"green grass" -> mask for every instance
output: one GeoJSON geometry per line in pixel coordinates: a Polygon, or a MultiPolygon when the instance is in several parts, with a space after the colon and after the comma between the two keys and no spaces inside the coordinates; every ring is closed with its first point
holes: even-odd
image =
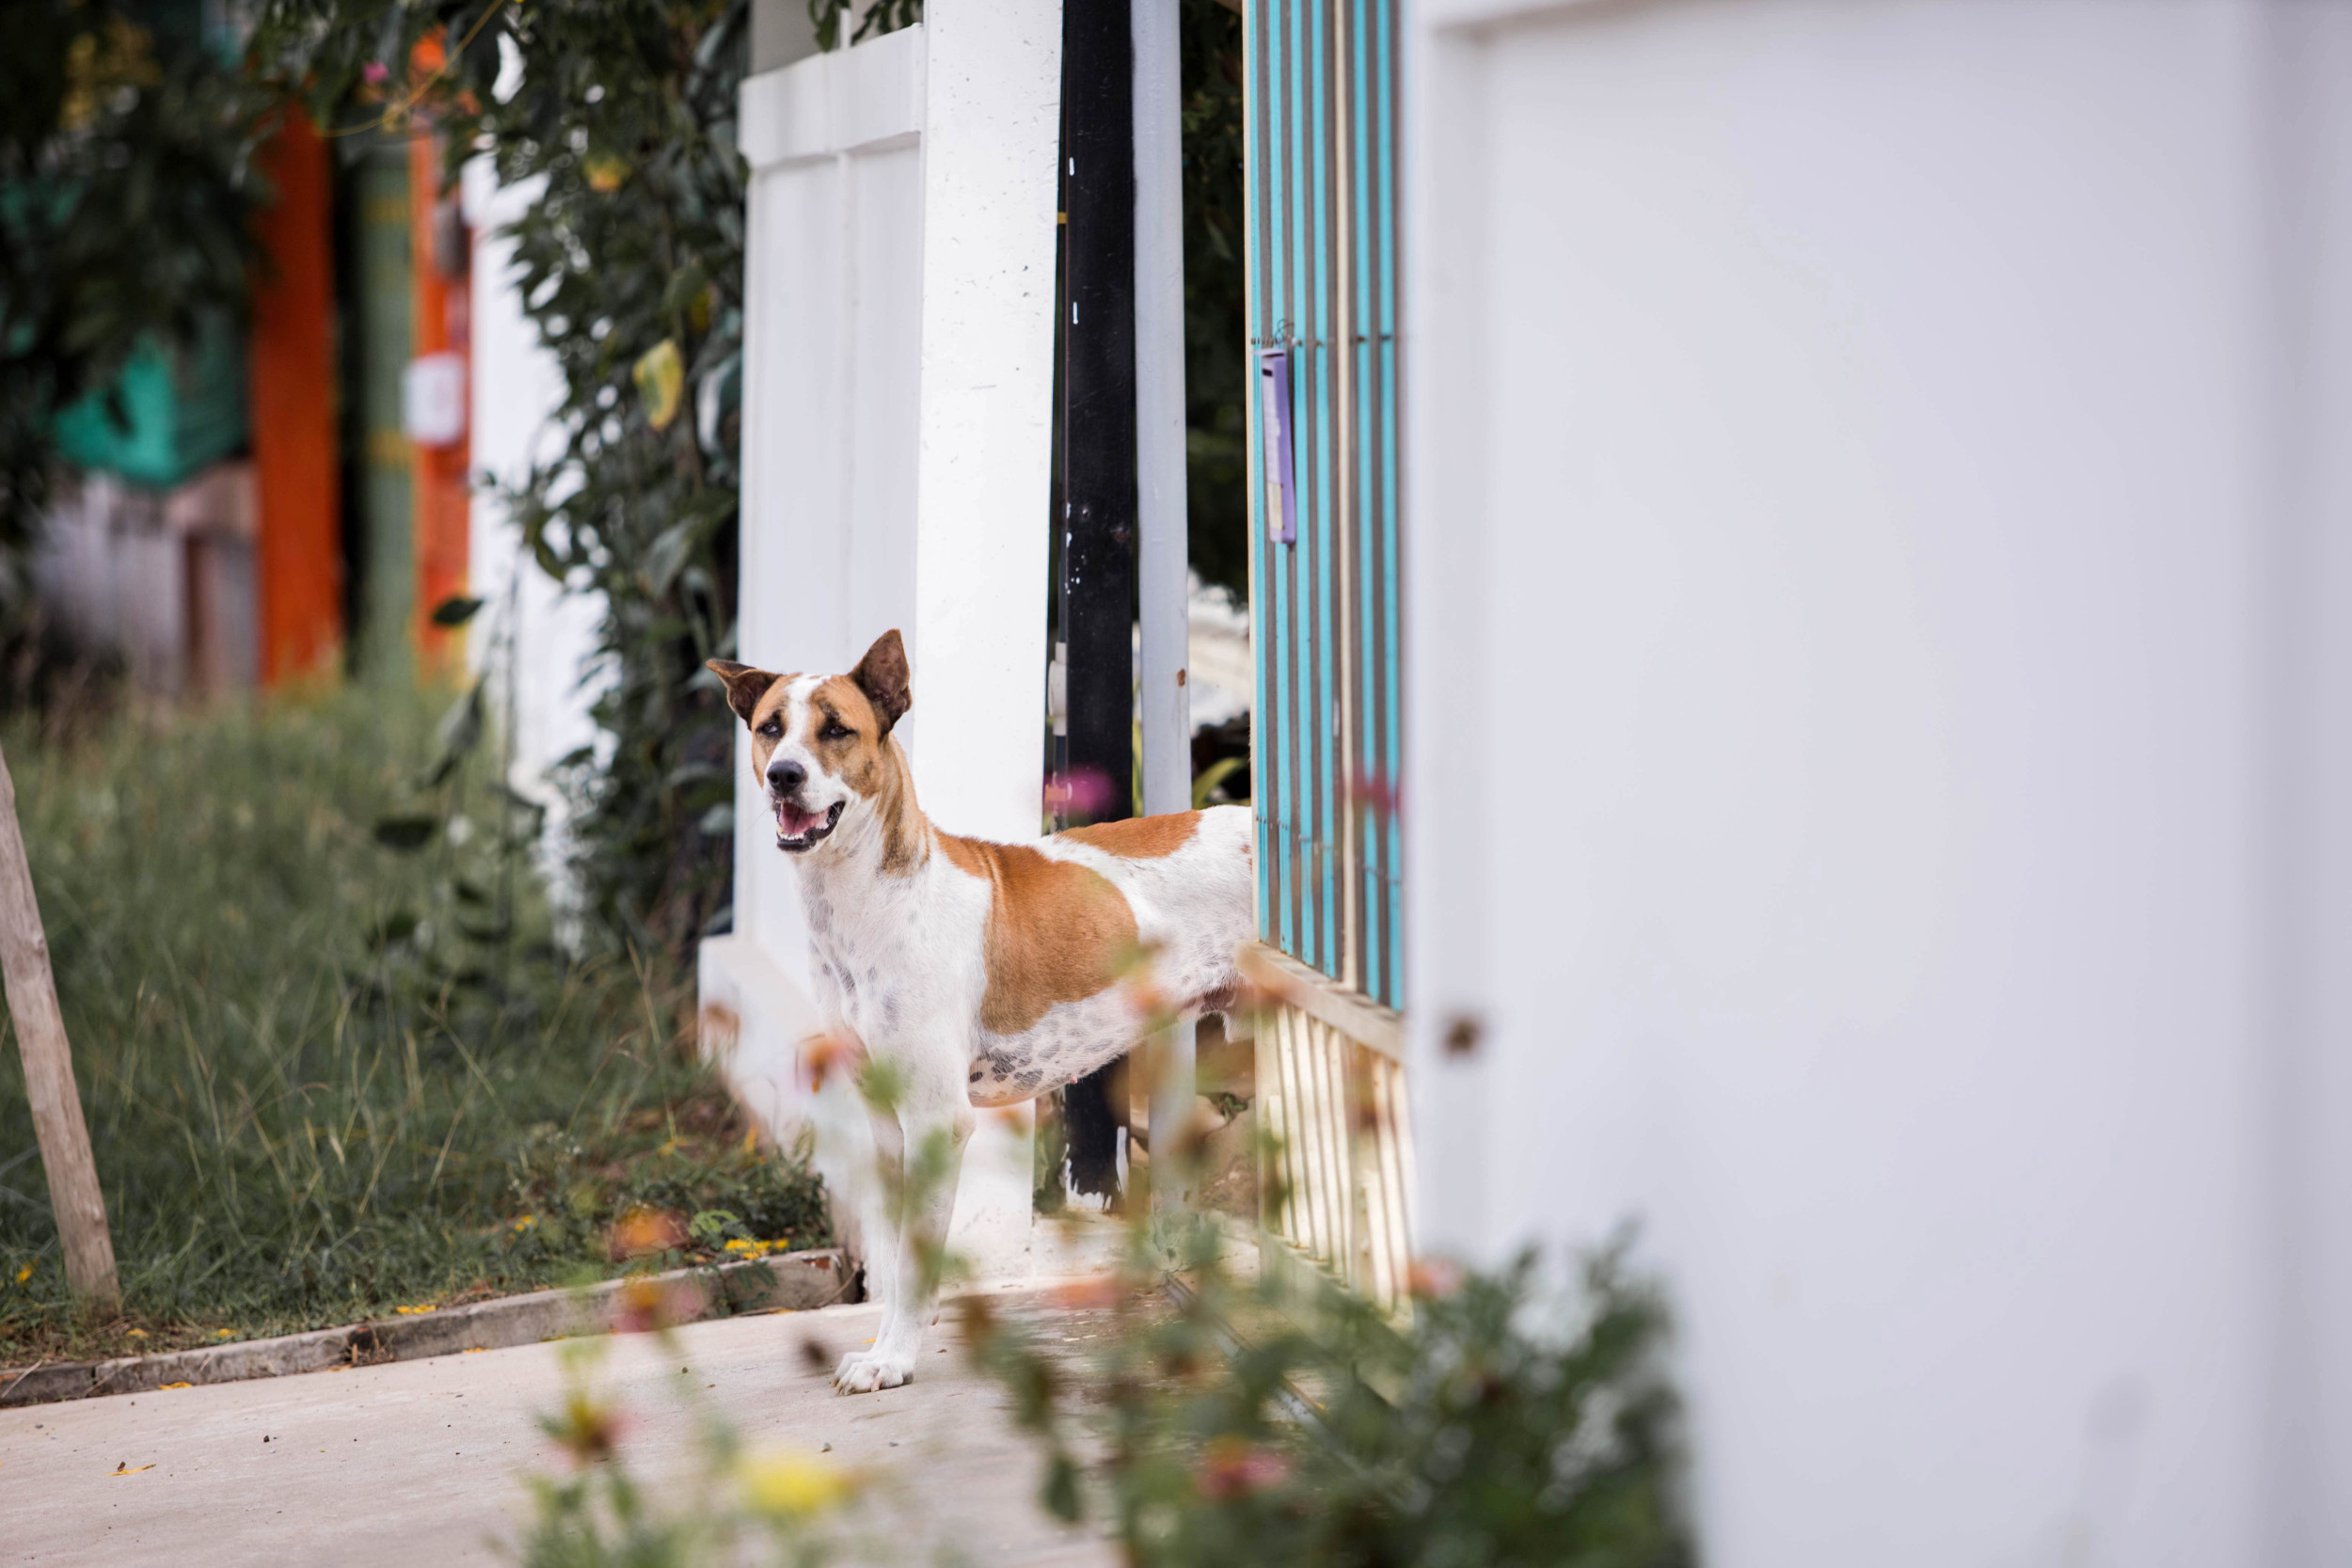
{"type": "Polygon", "coordinates": [[[662,960],[630,954],[567,960],[503,831],[521,817],[488,791],[478,757],[429,790],[417,781],[439,745],[426,698],[357,690],[211,718],[103,722],[70,744],[13,732],[6,742],[125,1291],[119,1318],[82,1313],[68,1297],[13,1035],[0,1044],[0,1364],[156,1349],[311,1327],[613,1272],[604,1250],[611,1221],[637,1203],[707,1217],[688,1259],[736,1237],[825,1242],[818,1190],[802,1166],[764,1151],[691,1048],[691,991],[662,960]],[[421,847],[388,848],[375,830],[391,816],[437,823],[421,847]]]}

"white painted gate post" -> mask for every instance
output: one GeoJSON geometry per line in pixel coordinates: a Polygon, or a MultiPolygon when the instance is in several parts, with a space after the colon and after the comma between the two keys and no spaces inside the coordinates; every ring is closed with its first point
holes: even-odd
{"type": "MultiPolygon", "coordinates": [[[[1133,0],[1136,427],[1140,550],[1139,566],[1142,810],[1148,815],[1181,812],[1191,807],[1187,599],[1187,523],[1179,0],[1133,0]]],[[[1170,1155],[1192,1111],[1195,1096],[1195,1027],[1184,1022],[1160,1037],[1148,1118],[1154,1207],[1181,1206],[1186,1196],[1173,1180],[1170,1155]]]]}

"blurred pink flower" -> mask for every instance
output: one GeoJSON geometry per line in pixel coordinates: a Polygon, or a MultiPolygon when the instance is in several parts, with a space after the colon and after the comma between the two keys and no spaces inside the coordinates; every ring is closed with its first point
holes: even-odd
{"type": "Polygon", "coordinates": [[[1399,807],[1401,792],[1393,780],[1382,770],[1352,774],[1348,783],[1348,792],[1355,802],[1379,819],[1394,816],[1399,807]]]}
{"type": "Polygon", "coordinates": [[[1290,1474],[1290,1462],[1279,1453],[1228,1433],[1210,1440],[1194,1474],[1195,1485],[1204,1499],[1223,1501],[1246,1497],[1280,1483],[1290,1474]]]}
{"type": "Polygon", "coordinates": [[[1047,811],[1060,816],[1092,818],[1100,815],[1113,799],[1112,784],[1101,769],[1090,768],[1081,768],[1063,774],[1050,775],[1044,787],[1044,804],[1047,811]]]}

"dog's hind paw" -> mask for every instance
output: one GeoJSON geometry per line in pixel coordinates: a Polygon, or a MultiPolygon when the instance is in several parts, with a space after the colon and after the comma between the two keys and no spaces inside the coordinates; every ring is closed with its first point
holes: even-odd
{"type": "Polygon", "coordinates": [[[890,1356],[868,1352],[846,1356],[834,1373],[834,1382],[836,1392],[845,1395],[866,1393],[900,1386],[911,1381],[913,1370],[912,1357],[890,1356]]]}

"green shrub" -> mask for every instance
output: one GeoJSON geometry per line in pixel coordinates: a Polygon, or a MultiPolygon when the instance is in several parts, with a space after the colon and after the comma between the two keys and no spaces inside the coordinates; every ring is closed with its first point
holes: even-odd
{"type": "Polygon", "coordinates": [[[1104,1515],[1137,1568],[1406,1568],[1558,1564],[1587,1568],[1685,1568],[1694,1560],[1679,1513],[1676,1402],[1662,1364],[1667,1319],[1657,1292],[1627,1273],[1621,1246],[1590,1257],[1574,1291],[1545,1290],[1533,1254],[1493,1274],[1429,1270],[1404,1322],[1301,1272],[1235,1282],[1219,1266],[1220,1232],[1204,1223],[1184,1238],[1191,1284],[1171,1310],[1158,1300],[1156,1255],[1139,1250],[1128,1288],[1108,1293],[1117,1320],[1088,1364],[1069,1366],[1027,1320],[1000,1320],[977,1295],[963,1303],[979,1355],[1015,1395],[1020,1420],[1046,1443],[1051,1460],[1041,1505],[1066,1518],[1104,1515]]]}
{"type": "Polygon", "coordinates": [[[745,169],[735,145],[736,93],[748,60],[748,0],[609,0],[560,7],[515,6],[503,0],[260,0],[252,8],[254,67],[335,126],[428,123],[441,134],[452,178],[462,159],[485,150],[504,182],[545,182],[512,232],[525,309],[564,377],[555,451],[521,483],[513,510],[541,569],[603,602],[597,651],[611,678],[594,707],[610,750],[577,752],[565,773],[578,808],[572,835],[592,932],[617,944],[686,956],[698,936],[726,924],[730,888],[732,717],[704,660],[735,654],[745,169]],[[431,76],[407,69],[418,46],[444,47],[447,64],[431,76]]]}
{"type": "MultiPolygon", "coordinates": [[[[1186,1292],[1170,1307],[1159,1287],[1159,1255],[1138,1247],[1127,1278],[1067,1290],[1042,1306],[976,1292],[960,1303],[973,1354],[1010,1392],[1016,1419],[1042,1441],[1049,1461],[1039,1507],[1066,1520],[1103,1519],[1134,1568],[1688,1568],[1696,1560],[1680,1513],[1677,1407],[1662,1364],[1666,1321],[1656,1292],[1629,1275],[1618,1247],[1588,1259],[1576,1291],[1546,1290],[1531,1255],[1498,1272],[1454,1276],[1433,1270],[1406,1323],[1322,1287],[1298,1293],[1228,1279],[1216,1261],[1217,1237],[1194,1231],[1186,1292]],[[1070,1312],[1089,1313],[1092,1356],[1070,1354],[1070,1312]]],[[[518,1555],[529,1565],[630,1563],[658,1568],[729,1563],[814,1564],[835,1557],[846,1519],[835,1508],[865,1481],[817,1454],[774,1454],[768,1507],[732,1426],[698,1404],[698,1453],[683,1481],[648,1489],[612,1438],[626,1418],[595,1394],[591,1352],[574,1357],[565,1406],[542,1423],[574,1461],[565,1474],[535,1480],[533,1525],[518,1555]],[[826,1507],[773,1508],[782,1494],[822,1498],[826,1507]]]]}

